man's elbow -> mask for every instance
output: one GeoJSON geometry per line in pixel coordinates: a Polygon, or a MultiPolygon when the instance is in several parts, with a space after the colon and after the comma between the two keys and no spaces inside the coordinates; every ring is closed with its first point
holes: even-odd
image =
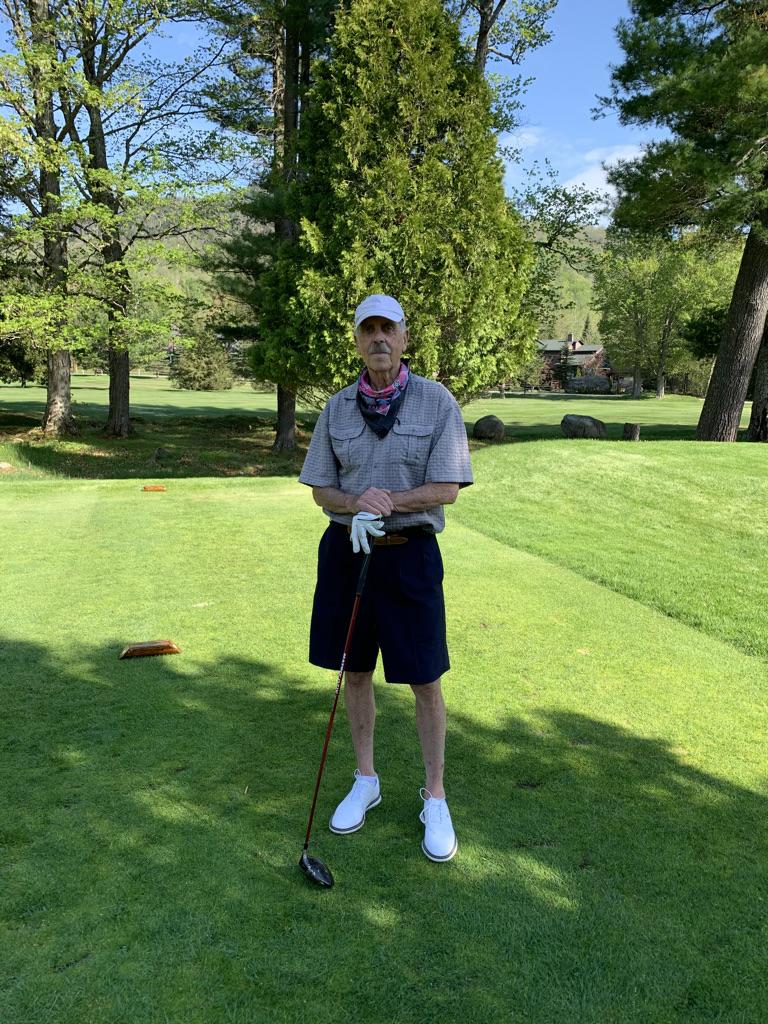
{"type": "Polygon", "coordinates": [[[460,488],[458,484],[443,484],[445,496],[444,504],[453,504],[457,499],[460,488]]]}
{"type": "Polygon", "coordinates": [[[325,493],[326,488],[312,487],[312,493],[313,499],[316,505],[323,507],[324,503],[325,493]]]}

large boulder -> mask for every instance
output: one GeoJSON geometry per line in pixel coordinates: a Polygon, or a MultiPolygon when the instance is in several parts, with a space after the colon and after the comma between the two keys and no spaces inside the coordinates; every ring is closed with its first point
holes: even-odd
{"type": "Polygon", "coordinates": [[[564,436],[568,438],[579,438],[602,439],[607,438],[605,423],[593,417],[570,414],[563,417],[560,425],[564,436]]]}
{"type": "Polygon", "coordinates": [[[487,415],[478,420],[474,425],[472,435],[474,439],[493,441],[502,441],[505,436],[505,427],[503,422],[499,418],[494,415],[487,415]]]}

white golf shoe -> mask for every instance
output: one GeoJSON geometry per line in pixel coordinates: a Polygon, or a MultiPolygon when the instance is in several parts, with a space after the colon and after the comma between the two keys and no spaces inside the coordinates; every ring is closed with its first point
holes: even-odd
{"type": "Polygon", "coordinates": [[[330,830],[337,834],[348,834],[359,830],[365,822],[366,812],[381,803],[380,786],[378,776],[372,777],[363,777],[357,768],[354,773],[355,781],[351,790],[337,807],[329,823],[330,830]]]}
{"type": "Polygon", "coordinates": [[[422,849],[427,858],[435,862],[445,862],[453,858],[457,851],[458,845],[446,800],[433,797],[426,789],[422,788],[420,794],[424,802],[424,807],[420,814],[420,820],[425,826],[424,838],[422,842],[422,849]]]}

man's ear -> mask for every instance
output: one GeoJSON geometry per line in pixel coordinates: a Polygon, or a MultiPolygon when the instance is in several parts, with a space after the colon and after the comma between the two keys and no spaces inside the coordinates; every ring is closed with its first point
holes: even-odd
{"type": "Polygon", "coordinates": [[[410,333],[406,330],[404,333],[404,341],[403,350],[404,352],[406,348],[410,337],[410,333]]]}

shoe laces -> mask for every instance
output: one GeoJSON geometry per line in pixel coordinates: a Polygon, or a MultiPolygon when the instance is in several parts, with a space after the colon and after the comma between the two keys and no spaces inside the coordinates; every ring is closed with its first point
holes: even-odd
{"type": "Polygon", "coordinates": [[[450,815],[445,798],[434,798],[426,788],[422,787],[419,792],[421,797],[424,801],[424,807],[420,814],[420,819],[423,824],[439,825],[445,822],[450,822],[450,815]]]}
{"type": "Polygon", "coordinates": [[[353,786],[353,792],[358,794],[363,792],[365,790],[375,788],[376,782],[362,777],[359,769],[355,769],[354,774],[355,780],[353,786]]]}

